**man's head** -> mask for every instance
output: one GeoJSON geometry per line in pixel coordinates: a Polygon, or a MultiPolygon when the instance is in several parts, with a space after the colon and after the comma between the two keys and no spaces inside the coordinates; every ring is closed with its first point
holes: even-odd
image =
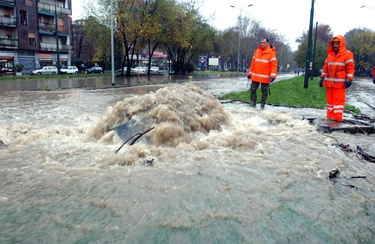
{"type": "Polygon", "coordinates": [[[262,38],[261,41],[261,45],[262,49],[264,49],[268,43],[268,38],[262,38]]]}
{"type": "Polygon", "coordinates": [[[340,45],[340,41],[336,36],[332,41],[332,48],[335,53],[338,53],[340,45]]]}

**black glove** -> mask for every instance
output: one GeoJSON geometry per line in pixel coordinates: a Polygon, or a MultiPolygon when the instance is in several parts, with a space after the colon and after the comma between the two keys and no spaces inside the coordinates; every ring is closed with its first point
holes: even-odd
{"type": "Polygon", "coordinates": [[[321,78],[319,82],[319,86],[322,87],[323,87],[323,84],[324,78],[321,78]]]}
{"type": "Polygon", "coordinates": [[[248,79],[250,80],[251,79],[251,75],[249,73],[248,75],[248,79]]]}
{"type": "Polygon", "coordinates": [[[270,78],[270,81],[271,83],[274,82],[275,78],[270,78]]]}
{"type": "Polygon", "coordinates": [[[352,85],[352,81],[346,80],[345,83],[345,87],[348,88],[352,85]]]}
{"type": "Polygon", "coordinates": [[[374,77],[373,82],[375,85],[375,79],[374,77]]]}

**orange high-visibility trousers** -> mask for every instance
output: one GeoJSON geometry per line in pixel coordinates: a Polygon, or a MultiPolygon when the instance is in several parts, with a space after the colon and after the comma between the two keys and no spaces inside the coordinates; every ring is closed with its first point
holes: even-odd
{"type": "Polygon", "coordinates": [[[326,102],[327,102],[326,106],[327,112],[327,117],[337,121],[342,121],[343,117],[344,108],[346,100],[346,88],[333,88],[327,87],[326,98],[326,102]]]}

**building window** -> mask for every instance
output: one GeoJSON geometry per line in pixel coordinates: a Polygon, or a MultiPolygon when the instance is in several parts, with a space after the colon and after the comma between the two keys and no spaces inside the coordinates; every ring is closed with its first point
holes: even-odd
{"type": "Polygon", "coordinates": [[[6,29],[5,32],[6,36],[8,39],[12,39],[12,30],[6,29]]]}
{"type": "Polygon", "coordinates": [[[58,2],[58,7],[64,8],[65,6],[65,2],[59,1],[58,2]]]}
{"type": "Polygon", "coordinates": [[[58,20],[58,31],[63,32],[64,30],[64,19],[59,17],[58,20]]]}
{"type": "Polygon", "coordinates": [[[27,0],[26,3],[26,5],[31,6],[33,6],[33,0],[27,0]]]}
{"type": "Polygon", "coordinates": [[[27,26],[28,25],[27,22],[27,11],[21,10],[20,11],[20,17],[21,25],[27,26]]]}
{"type": "Polygon", "coordinates": [[[10,9],[4,8],[4,17],[10,17],[11,16],[10,13],[10,9]]]}
{"type": "Polygon", "coordinates": [[[61,37],[61,44],[63,45],[67,45],[67,37],[61,37]]]}
{"type": "Polygon", "coordinates": [[[28,35],[29,41],[29,45],[33,47],[36,47],[35,33],[33,32],[29,32],[28,35]]]}

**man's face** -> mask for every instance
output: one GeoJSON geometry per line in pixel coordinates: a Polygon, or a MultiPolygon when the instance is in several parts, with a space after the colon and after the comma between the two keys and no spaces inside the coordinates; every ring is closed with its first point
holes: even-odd
{"type": "Polygon", "coordinates": [[[332,42],[333,51],[336,52],[340,51],[339,50],[340,44],[340,42],[334,41],[336,42],[332,42]]]}
{"type": "Polygon", "coordinates": [[[263,50],[265,48],[267,44],[267,40],[265,39],[261,39],[261,46],[263,50]]]}

